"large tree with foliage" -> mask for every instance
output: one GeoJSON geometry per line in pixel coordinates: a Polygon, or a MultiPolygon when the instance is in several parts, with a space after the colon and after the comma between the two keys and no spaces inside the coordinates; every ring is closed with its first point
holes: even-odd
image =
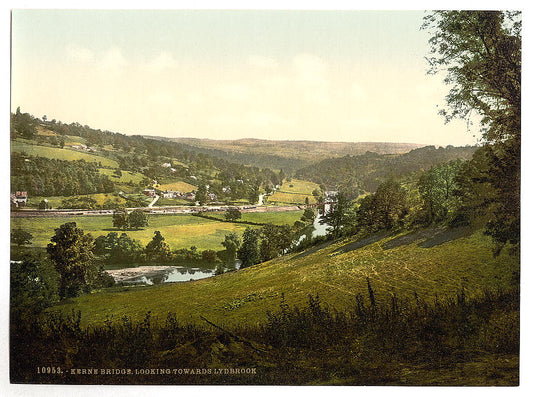
{"type": "Polygon", "coordinates": [[[128,220],[130,228],[138,229],[149,226],[148,225],[148,214],[143,211],[144,210],[136,209],[131,212],[128,216],[128,220]]]}
{"type": "Polygon", "coordinates": [[[238,257],[241,261],[241,267],[243,268],[251,266],[261,262],[259,246],[259,230],[251,228],[247,228],[243,234],[242,243],[237,253],[238,257]]]}
{"type": "Polygon", "coordinates": [[[120,229],[126,230],[129,226],[130,225],[129,220],[129,215],[126,209],[124,208],[119,208],[114,211],[113,216],[113,226],[120,229]]]}
{"type": "Polygon", "coordinates": [[[456,194],[458,187],[456,180],[457,175],[464,162],[460,160],[456,160],[433,167],[423,173],[419,179],[418,184],[419,191],[424,204],[425,219],[428,223],[444,221],[448,216],[454,212],[459,204],[459,200],[456,194]]]}
{"type": "Polygon", "coordinates": [[[51,238],[51,242],[47,246],[47,251],[56,269],[60,276],[59,295],[62,298],[73,297],[78,295],[82,292],[88,292],[92,287],[97,286],[101,270],[95,267],[93,249],[94,241],[90,234],[85,234],[83,230],[77,227],[75,222],[68,222],[55,229],[55,235],[51,238]]]}
{"type": "Polygon", "coordinates": [[[360,205],[357,211],[357,220],[358,226],[369,231],[388,230],[401,225],[408,212],[406,192],[399,183],[392,180],[388,180],[380,185],[374,194],[367,196],[360,201],[360,205]]]}
{"type": "Polygon", "coordinates": [[[156,262],[166,262],[170,260],[172,256],[170,246],[165,242],[165,238],[161,235],[160,231],[155,231],[152,239],[147,245],[144,250],[147,261],[156,262]]]}
{"type": "Polygon", "coordinates": [[[47,258],[37,258],[28,256],[19,261],[11,262],[10,283],[10,305],[11,313],[18,315],[38,313],[58,300],[58,281],[59,277],[53,266],[47,258]]]}
{"type": "Polygon", "coordinates": [[[508,242],[515,244],[519,242],[520,228],[520,161],[521,125],[521,13],[509,11],[437,11],[426,16],[423,27],[431,31],[432,35],[430,42],[430,73],[447,72],[445,82],[452,86],[446,98],[448,107],[441,112],[448,121],[454,118],[469,118],[473,113],[481,116],[480,127],[485,144],[491,146],[491,152],[484,165],[482,183],[489,183],[494,192],[490,207],[490,218],[487,224],[486,233],[492,236],[500,247],[508,242]]]}
{"type": "Polygon", "coordinates": [[[351,203],[347,196],[340,191],[336,196],[334,203],[331,204],[331,208],[329,212],[324,213],[319,222],[325,224],[329,225],[328,232],[335,238],[339,237],[341,233],[341,229],[349,227],[354,223],[354,211],[351,203]]]}
{"type": "Polygon", "coordinates": [[[33,235],[27,231],[21,228],[15,228],[17,229],[12,229],[10,239],[12,244],[16,245],[20,247],[24,245],[31,245],[32,243],[33,235]]]}
{"type": "Polygon", "coordinates": [[[289,249],[293,241],[293,234],[289,225],[278,226],[280,225],[267,224],[261,228],[260,233],[261,240],[260,243],[260,253],[261,261],[267,261],[282,255],[289,249]]]}
{"type": "Polygon", "coordinates": [[[241,244],[241,239],[237,233],[231,232],[233,233],[225,234],[224,241],[220,243],[225,247],[224,262],[230,266],[234,266],[237,255],[237,252],[241,244]]]}

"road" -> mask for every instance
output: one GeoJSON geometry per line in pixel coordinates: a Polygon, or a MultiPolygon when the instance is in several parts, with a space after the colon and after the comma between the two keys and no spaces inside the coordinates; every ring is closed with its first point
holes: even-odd
{"type": "MultiPolygon", "coordinates": [[[[257,206],[253,205],[243,206],[223,206],[179,206],[127,208],[128,211],[139,209],[152,214],[189,214],[203,212],[222,212],[226,211],[230,208],[237,208],[242,212],[274,212],[295,211],[303,209],[303,206],[257,206]]],[[[11,211],[11,217],[56,217],[79,216],[94,216],[113,215],[114,210],[85,210],[77,209],[45,210],[22,209],[15,211],[11,211]]]]}

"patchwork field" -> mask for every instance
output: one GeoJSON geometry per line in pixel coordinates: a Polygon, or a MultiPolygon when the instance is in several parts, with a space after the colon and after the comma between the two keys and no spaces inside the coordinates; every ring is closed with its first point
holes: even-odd
{"type": "MultiPolygon", "coordinates": [[[[188,215],[161,215],[151,214],[149,218],[149,227],[143,230],[125,230],[130,237],[140,240],[144,246],[152,239],[155,230],[159,230],[172,249],[188,248],[194,245],[201,250],[209,249],[220,250],[224,248],[220,245],[225,235],[231,232],[242,234],[250,225],[216,221],[188,215]]],[[[54,229],[67,222],[74,222],[86,232],[96,237],[107,234],[112,231],[121,233],[122,231],[112,227],[112,216],[75,216],[71,217],[31,218],[16,217],[12,219],[11,228],[19,227],[29,232],[34,236],[32,247],[46,247],[54,233],[54,229]]],[[[243,214],[247,219],[258,223],[291,224],[302,215],[302,211],[295,212],[243,214]]]]}
{"type": "Polygon", "coordinates": [[[373,241],[355,243],[350,240],[341,241],[302,253],[276,259],[259,265],[207,279],[191,282],[131,288],[118,287],[109,291],[85,295],[53,308],[60,309],[66,313],[72,310],[81,310],[83,321],[94,323],[103,322],[109,315],[118,320],[125,315],[140,320],[148,310],[157,319],[164,319],[168,312],[176,312],[178,320],[202,324],[201,315],[219,324],[257,323],[265,320],[267,310],[277,310],[283,294],[288,304],[304,305],[310,294],[319,294],[321,301],[340,309],[353,307],[357,293],[367,296],[367,276],[371,282],[377,301],[387,301],[393,293],[403,299],[413,299],[414,293],[430,303],[437,295],[439,299],[454,296],[463,289],[467,295],[473,296],[485,289],[508,288],[516,277],[519,259],[504,253],[496,258],[492,256],[490,240],[480,232],[462,237],[455,236],[452,240],[425,248],[420,245],[425,239],[417,237],[400,240],[396,237],[387,237],[373,241]]]}
{"type": "Polygon", "coordinates": [[[305,199],[308,198],[310,203],[316,203],[316,199],[312,194],[313,190],[319,189],[319,185],[313,182],[294,179],[290,182],[285,181],[281,188],[272,194],[268,199],[268,203],[275,204],[305,204],[305,199]]]}

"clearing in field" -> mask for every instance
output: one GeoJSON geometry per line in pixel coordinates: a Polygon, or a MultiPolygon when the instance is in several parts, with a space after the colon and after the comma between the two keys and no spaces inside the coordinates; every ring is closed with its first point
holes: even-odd
{"type": "Polygon", "coordinates": [[[186,192],[190,192],[194,190],[197,190],[197,187],[188,183],[181,181],[177,181],[171,183],[163,184],[159,186],[159,189],[163,191],[173,191],[186,192]]]}
{"type": "Polygon", "coordinates": [[[143,181],[142,180],[146,178],[143,174],[129,171],[121,170],[121,176],[117,177],[115,174],[115,170],[107,168],[100,168],[99,171],[100,173],[108,176],[113,182],[120,183],[128,183],[130,182],[136,185],[143,181]]]}

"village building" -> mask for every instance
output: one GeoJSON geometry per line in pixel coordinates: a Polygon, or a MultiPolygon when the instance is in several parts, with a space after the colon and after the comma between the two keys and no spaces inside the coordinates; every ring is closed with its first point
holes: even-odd
{"type": "Polygon", "coordinates": [[[18,208],[25,207],[27,204],[28,197],[28,193],[25,191],[16,191],[16,193],[10,195],[10,199],[11,203],[12,206],[18,208]]]}
{"type": "Polygon", "coordinates": [[[144,189],[143,192],[143,194],[149,197],[154,198],[156,197],[156,194],[155,189],[144,189]]]}
{"type": "Polygon", "coordinates": [[[165,198],[175,198],[181,195],[181,193],[176,191],[166,191],[162,193],[162,197],[165,198]]]}

